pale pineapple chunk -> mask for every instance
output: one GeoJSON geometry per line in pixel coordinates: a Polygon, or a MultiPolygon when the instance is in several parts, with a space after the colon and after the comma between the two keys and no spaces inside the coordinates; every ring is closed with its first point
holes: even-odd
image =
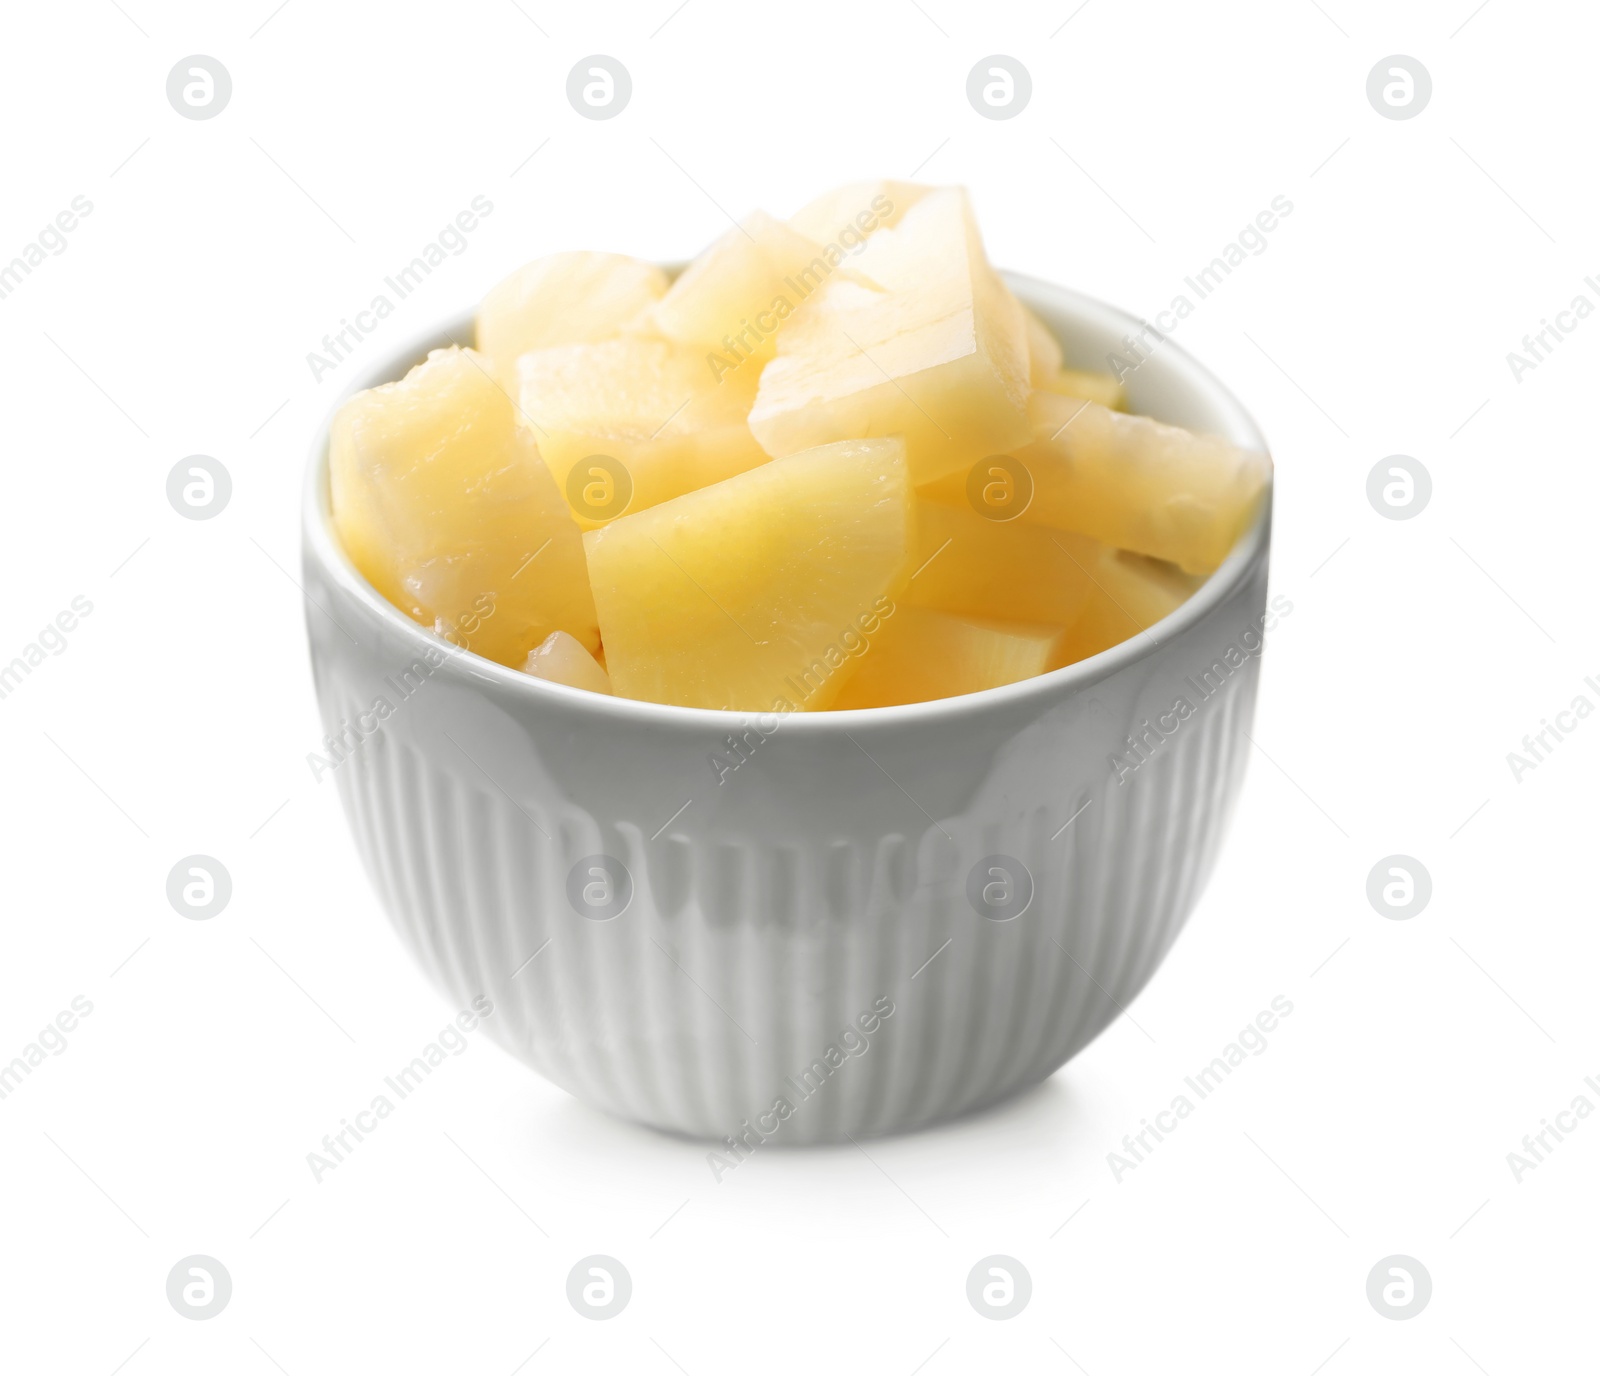
{"type": "Polygon", "coordinates": [[[1064,395],[1097,401],[1108,409],[1126,409],[1126,393],[1123,385],[1113,374],[1064,368],[1062,347],[1049,327],[1032,311],[1022,307],[1026,324],[1029,350],[1031,387],[1064,395]]]}
{"type": "Polygon", "coordinates": [[[1198,434],[1145,417],[1117,413],[1095,402],[1040,391],[1029,400],[1035,439],[1014,454],[1031,475],[1034,492],[1022,519],[1086,534],[1107,544],[1175,563],[1189,573],[1209,573],[1219,565],[1254,517],[1271,473],[1271,459],[1214,436],[1198,434]]]}
{"type": "Polygon", "coordinates": [[[1064,396],[1094,401],[1109,409],[1123,411],[1127,406],[1126,388],[1113,374],[1061,368],[1042,381],[1036,383],[1036,388],[1064,396]]]}
{"type": "Polygon", "coordinates": [[[1082,613],[1068,631],[1061,648],[1061,657],[1052,667],[1081,660],[1148,631],[1190,597],[1204,579],[1184,573],[1173,564],[1099,544],[1088,557],[1091,585],[1082,613]]]}
{"type": "Polygon", "coordinates": [[[555,631],[529,654],[522,668],[528,675],[609,696],[612,692],[607,672],[582,644],[564,631],[555,631]]]}
{"type": "Polygon", "coordinates": [[[777,356],[765,366],[748,423],[765,450],[777,457],[840,439],[896,433],[904,435],[914,483],[922,484],[971,465],[973,456],[1008,450],[1027,441],[1028,350],[1022,310],[987,263],[965,194],[958,189],[932,191],[915,203],[896,227],[875,232],[851,266],[876,286],[837,276],[825,282],[781,330],[777,356]]]}
{"type": "Polygon", "coordinates": [[[584,536],[613,691],[620,696],[688,706],[767,712],[825,707],[833,700],[900,591],[911,540],[911,498],[902,442],[894,437],[832,444],[778,460],[607,525],[584,536]]]}
{"type": "Polygon", "coordinates": [[[489,659],[520,669],[530,650],[555,630],[566,630],[588,650],[598,646],[598,634],[579,531],[526,429],[519,427],[511,403],[473,350],[437,349],[399,381],[359,393],[344,404],[334,419],[328,448],[333,522],[345,550],[357,568],[389,602],[423,625],[489,659]]]}
{"type": "Polygon", "coordinates": [[[745,423],[754,385],[731,377],[720,385],[710,379],[702,359],[686,348],[656,339],[626,337],[605,342],[535,351],[519,359],[517,389],[521,418],[533,430],[541,453],[582,529],[589,530],[769,461],[745,423]]]}
{"type": "Polygon", "coordinates": [[[1063,351],[1061,345],[1047,325],[1032,311],[1022,305],[1028,345],[1030,369],[1030,382],[1033,387],[1043,386],[1063,368],[1063,351]]]}
{"type": "Polygon", "coordinates": [[[596,252],[563,252],[536,259],[502,280],[482,299],[476,318],[476,349],[490,360],[492,370],[508,391],[513,386],[516,359],[528,351],[566,344],[593,342],[610,337],[666,293],[669,281],[660,267],[624,255],[596,252]]]}
{"type": "Polygon", "coordinates": [[[833,275],[845,256],[839,247],[820,245],[759,210],[717,239],[679,275],[663,298],[632,323],[629,330],[679,343],[699,356],[706,379],[716,383],[733,376],[751,389],[764,362],[772,357],[779,328],[816,289],[833,275]]]}
{"type": "Polygon", "coordinates": [[[969,508],[932,501],[919,501],[911,578],[903,597],[908,603],[971,617],[1011,620],[1068,626],[1079,616],[1090,590],[1089,567],[1093,557],[1093,543],[1073,534],[1015,521],[997,523],[969,508]]]}
{"type": "Polygon", "coordinates": [[[1015,682],[1047,671],[1061,657],[1065,633],[1061,627],[986,620],[957,616],[916,606],[902,606],[887,620],[833,706],[839,710],[889,706],[961,695],[1015,682]]]}
{"type": "Polygon", "coordinates": [[[847,184],[817,197],[792,216],[788,223],[798,233],[819,244],[837,244],[850,251],[877,229],[894,227],[913,204],[927,193],[928,188],[913,183],[881,179],[847,184]]]}

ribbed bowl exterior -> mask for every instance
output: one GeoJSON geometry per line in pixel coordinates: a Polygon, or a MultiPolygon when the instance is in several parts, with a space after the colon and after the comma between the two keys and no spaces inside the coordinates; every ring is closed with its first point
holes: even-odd
{"type": "MultiPolygon", "coordinates": [[[[593,1106],[665,1129],[716,1140],[730,1165],[764,1143],[795,1145],[907,1130],[998,1100],[1048,1076],[1107,1026],[1147,983],[1190,912],[1210,870],[1244,770],[1266,612],[1268,515],[1194,600],[1147,638],[1052,676],[964,700],[880,712],[757,718],[632,704],[529,680],[454,650],[426,658],[432,639],[379,600],[346,563],[328,533],[320,453],[307,494],[305,574],[312,659],[330,764],[365,867],[397,932],[432,981],[458,1008],[485,994],[495,1007],[483,1030],[541,1074],[593,1106]]],[[[1167,388],[1191,388],[1167,409],[1203,414],[1206,385],[1220,395],[1210,427],[1250,443],[1255,431],[1217,385],[1174,349],[1167,388]]],[[[1061,334],[1123,318],[1064,292],[1012,281],[1061,334]]],[[[417,351],[380,374],[401,375],[417,351]]]]}

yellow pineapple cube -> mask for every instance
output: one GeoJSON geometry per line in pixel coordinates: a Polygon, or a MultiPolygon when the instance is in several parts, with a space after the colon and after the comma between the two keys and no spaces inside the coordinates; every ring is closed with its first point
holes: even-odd
{"type": "Polygon", "coordinates": [[[1148,631],[1190,597],[1203,581],[1199,576],[1185,574],[1173,564],[1102,545],[1089,558],[1091,585],[1082,613],[1068,630],[1060,650],[1061,656],[1051,667],[1081,660],[1148,631]]]}
{"type": "Polygon", "coordinates": [[[659,267],[624,255],[596,252],[566,252],[535,259],[504,279],[483,298],[476,317],[476,348],[490,360],[493,373],[509,391],[514,383],[516,359],[528,351],[566,344],[593,342],[613,336],[627,323],[665,295],[669,280],[659,267]]]}
{"type": "Polygon", "coordinates": [[[823,246],[758,210],[717,239],[679,275],[665,295],[629,326],[630,330],[680,344],[699,358],[707,380],[716,383],[732,377],[751,390],[764,362],[773,356],[778,330],[806,298],[833,275],[845,256],[837,246],[823,246]]]}
{"type": "Polygon", "coordinates": [[[1028,337],[1031,387],[1067,396],[1093,400],[1111,409],[1126,410],[1126,392],[1124,386],[1113,374],[1064,368],[1062,347],[1047,325],[1033,312],[1023,307],[1028,337]]]}
{"type": "Polygon", "coordinates": [[[1089,566],[1093,556],[1093,543],[1073,534],[1017,521],[997,522],[977,513],[971,506],[924,500],[917,502],[916,542],[911,563],[912,575],[903,597],[909,603],[965,616],[1069,626],[1079,616],[1090,590],[1089,566]]]}
{"type": "Polygon", "coordinates": [[[529,653],[522,669],[528,675],[597,693],[608,695],[612,692],[607,672],[597,659],[577,640],[563,631],[555,631],[529,653]]]}
{"type": "Polygon", "coordinates": [[[1030,400],[1035,439],[1014,454],[1032,478],[1033,496],[1023,516],[1025,520],[1083,533],[1110,545],[1176,563],[1188,573],[1209,573],[1221,563],[1256,513],[1271,473],[1271,459],[1218,437],[1198,434],[1145,417],[1118,413],[1095,402],[1039,391],[1030,400]]]}
{"type": "Polygon", "coordinates": [[[888,619],[833,705],[838,710],[890,706],[956,696],[1001,686],[1046,672],[1062,657],[1065,633],[1061,627],[963,617],[915,606],[903,606],[888,619]]]}
{"type": "Polygon", "coordinates": [[[524,354],[518,363],[517,390],[521,414],[582,529],[589,530],[769,461],[745,422],[754,383],[731,378],[719,385],[708,376],[702,359],[687,348],[656,339],[625,337],[594,344],[572,345],[524,354]]]}
{"type": "Polygon", "coordinates": [[[892,615],[910,550],[912,509],[903,445],[898,437],[831,444],[771,462],[591,531],[584,538],[613,691],[620,696],[697,707],[765,712],[821,708],[831,703],[886,615],[892,615]]]}
{"type": "Polygon", "coordinates": [[[1034,387],[1044,386],[1063,366],[1063,350],[1052,331],[1034,312],[1023,306],[1022,310],[1024,319],[1028,346],[1030,370],[1030,384],[1034,387]]]}
{"type": "Polygon", "coordinates": [[[881,179],[847,184],[817,197],[792,216],[788,223],[798,233],[821,245],[837,244],[851,253],[866,237],[880,228],[892,228],[929,189],[913,183],[881,179]]]}
{"type": "Polygon", "coordinates": [[[487,658],[520,669],[530,651],[555,630],[565,630],[589,650],[598,646],[598,631],[579,532],[529,433],[518,425],[511,403],[476,352],[452,348],[434,351],[400,381],[361,392],[345,403],[334,419],[328,444],[332,518],[343,547],[357,568],[389,602],[423,625],[487,658]]]}
{"type": "Polygon", "coordinates": [[[918,485],[971,465],[974,455],[1006,451],[1027,441],[1028,347],[1022,310],[988,264],[965,194],[958,189],[931,191],[915,203],[895,227],[876,231],[850,266],[869,283],[837,275],[823,283],[779,333],[777,355],[763,370],[749,426],[767,451],[778,457],[834,440],[895,433],[904,435],[913,479],[918,485]]]}
{"type": "Polygon", "coordinates": [[[1037,385],[1038,390],[1048,391],[1067,397],[1093,401],[1109,409],[1123,411],[1127,409],[1127,394],[1123,384],[1111,373],[1083,371],[1062,368],[1037,385]]]}

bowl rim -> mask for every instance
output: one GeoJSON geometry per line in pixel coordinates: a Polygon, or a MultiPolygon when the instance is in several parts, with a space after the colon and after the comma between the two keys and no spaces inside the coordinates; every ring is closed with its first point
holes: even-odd
{"type": "MultiPolygon", "coordinates": [[[[1012,684],[930,701],[884,707],[783,712],[690,707],[602,694],[540,679],[452,645],[445,663],[468,677],[546,706],[573,709],[600,720],[626,720],[680,728],[725,730],[732,723],[779,716],[785,730],[836,737],[867,729],[906,725],[954,725],[992,711],[1042,704],[1094,685],[1152,655],[1225,602],[1244,583],[1269,544],[1275,472],[1271,472],[1255,518],[1220,565],[1186,601],[1147,630],[1084,660],[1012,684]]],[[[332,403],[313,439],[303,487],[301,554],[373,617],[416,646],[417,655],[447,643],[384,599],[350,561],[332,528],[327,467],[330,427],[341,405],[356,392],[399,379],[432,348],[474,344],[475,308],[469,308],[413,335],[357,375],[332,403]]],[[[1271,453],[1257,424],[1236,397],[1202,364],[1172,340],[1163,338],[1157,358],[1184,377],[1228,421],[1219,431],[1235,444],[1271,453]]],[[[1085,293],[1023,274],[1001,270],[1001,276],[1026,305],[1040,300],[1050,310],[1127,335],[1142,327],[1141,318],[1085,293]]]]}

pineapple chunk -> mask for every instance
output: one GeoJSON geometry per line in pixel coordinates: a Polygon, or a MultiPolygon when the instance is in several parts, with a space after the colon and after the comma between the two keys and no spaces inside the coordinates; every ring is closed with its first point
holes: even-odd
{"type": "Polygon", "coordinates": [[[1185,574],[1172,564],[1101,545],[1090,558],[1091,587],[1081,616],[1070,628],[1061,647],[1062,656],[1052,667],[1089,657],[1144,632],[1181,605],[1199,587],[1203,579],[1185,574]]]}
{"type": "Polygon", "coordinates": [[[519,360],[517,385],[522,419],[532,428],[542,455],[582,529],[589,530],[769,461],[745,423],[754,385],[731,378],[720,386],[710,378],[701,359],[688,349],[659,340],[628,337],[598,343],[574,345],[527,353],[519,360]]]}
{"type": "Polygon", "coordinates": [[[662,299],[629,325],[632,331],[681,344],[700,358],[705,379],[715,384],[732,375],[752,390],[763,363],[774,354],[779,327],[835,270],[845,255],[836,245],[826,248],[758,210],[715,241],[681,273],[662,299]]]}
{"type": "Polygon", "coordinates": [[[971,693],[1014,682],[1048,671],[1061,657],[1065,634],[1062,628],[960,617],[916,606],[904,606],[888,621],[833,705],[839,710],[897,705],[971,693]]]}
{"type": "Polygon", "coordinates": [[[1028,346],[1030,370],[1030,384],[1035,388],[1045,386],[1063,367],[1063,353],[1061,345],[1047,325],[1032,311],[1024,306],[1023,311],[1028,346]]]}
{"type": "Polygon", "coordinates": [[[612,690],[607,672],[582,644],[564,631],[555,631],[528,654],[522,670],[528,675],[597,693],[610,695],[612,690]]]}
{"type": "Polygon", "coordinates": [[[973,455],[1003,451],[1027,442],[1028,350],[1022,310],[987,263],[964,191],[950,189],[930,192],[914,204],[895,228],[876,231],[851,266],[875,286],[836,275],[822,284],[779,334],[777,355],[763,370],[749,425],[766,451],[778,457],[835,440],[896,433],[904,435],[913,481],[920,484],[971,465],[973,455]]]}
{"type": "Polygon", "coordinates": [[[1051,391],[1065,396],[1094,400],[1111,409],[1126,409],[1126,393],[1122,383],[1111,373],[1083,371],[1063,367],[1063,349],[1047,325],[1032,311],[1022,306],[1027,330],[1030,365],[1030,383],[1033,388],[1051,391]]]}
{"type": "Polygon", "coordinates": [[[894,227],[913,204],[927,193],[928,188],[907,182],[878,180],[847,184],[816,198],[791,217],[788,223],[796,232],[820,244],[838,244],[848,251],[878,229],[894,227]]]}
{"type": "Polygon", "coordinates": [[[908,603],[964,616],[1070,626],[1081,613],[1090,590],[1090,569],[1094,555],[1094,543],[1074,535],[1016,521],[1001,523],[984,517],[969,507],[919,500],[912,576],[903,598],[908,603]]]}
{"type": "Polygon", "coordinates": [[[1108,544],[1178,564],[1186,572],[1208,574],[1220,564],[1253,518],[1270,477],[1271,459],[1218,437],[1198,434],[1144,417],[1116,413],[1099,404],[1041,392],[1034,396],[1035,441],[1017,455],[1034,477],[1035,495],[1025,519],[1085,533],[1108,544]]]}
{"type": "Polygon", "coordinates": [[[356,567],[388,601],[420,623],[487,658],[520,669],[530,650],[555,630],[566,630],[588,650],[598,646],[598,630],[578,529],[527,431],[519,427],[510,401],[473,350],[437,349],[402,380],[359,393],[344,404],[332,424],[329,453],[332,514],[342,545],[356,567]]]}
{"type": "Polygon", "coordinates": [[[899,594],[911,540],[912,505],[902,441],[893,437],[832,444],[785,458],[617,521],[583,536],[614,692],[621,696],[695,707],[769,711],[822,708],[831,703],[899,594]]]}
{"type": "MultiPolygon", "coordinates": [[[[1029,400],[1034,439],[1012,453],[1031,479],[1032,493],[1021,520],[1087,535],[1104,543],[1178,564],[1186,572],[1207,574],[1219,565],[1254,517],[1271,473],[1271,459],[1214,436],[1201,435],[1140,416],[1121,414],[1093,401],[1037,390],[1029,400]]],[[[953,474],[928,487],[924,495],[955,505],[965,499],[967,475],[953,474]]]]}
{"type": "Polygon", "coordinates": [[[490,360],[492,371],[509,390],[514,384],[516,358],[529,351],[565,344],[592,342],[610,337],[666,293],[669,281],[659,267],[627,256],[596,252],[566,252],[535,259],[501,281],[482,299],[476,318],[476,348],[490,360]]]}
{"type": "Polygon", "coordinates": [[[1061,368],[1037,385],[1037,389],[1053,392],[1062,396],[1094,401],[1108,409],[1125,411],[1127,407],[1126,387],[1112,374],[1061,368]]]}

